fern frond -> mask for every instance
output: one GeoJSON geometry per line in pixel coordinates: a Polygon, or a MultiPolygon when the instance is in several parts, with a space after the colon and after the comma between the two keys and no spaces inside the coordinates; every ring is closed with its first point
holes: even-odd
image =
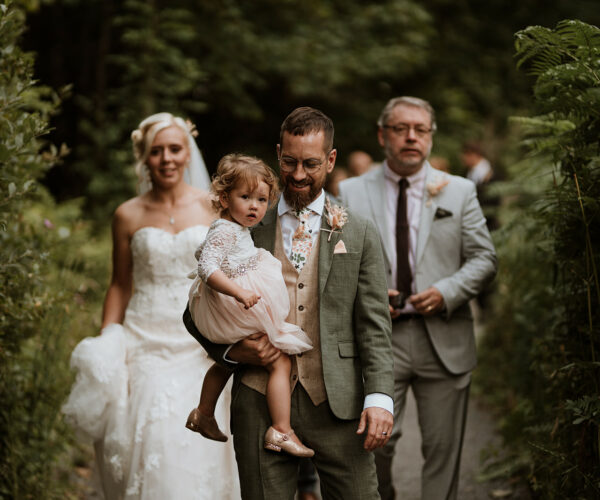
{"type": "Polygon", "coordinates": [[[532,63],[531,73],[537,75],[556,65],[561,64],[561,57],[558,49],[560,46],[560,35],[547,28],[539,26],[530,26],[525,29],[520,31],[515,34],[515,45],[517,53],[517,67],[519,68],[527,63],[532,63]]]}

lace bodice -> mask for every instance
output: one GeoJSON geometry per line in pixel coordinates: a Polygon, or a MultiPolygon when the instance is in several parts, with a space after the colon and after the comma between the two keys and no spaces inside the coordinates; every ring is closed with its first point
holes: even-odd
{"type": "Polygon", "coordinates": [[[205,240],[195,252],[198,263],[198,275],[205,282],[215,270],[221,269],[230,279],[244,274],[247,270],[256,268],[257,250],[252,240],[249,229],[238,224],[224,219],[219,219],[211,225],[205,240]]]}
{"type": "Polygon", "coordinates": [[[135,300],[141,295],[150,300],[159,300],[162,304],[166,299],[174,306],[185,306],[189,284],[187,277],[190,267],[194,266],[194,251],[203,239],[209,228],[199,225],[187,228],[175,234],[166,231],[155,227],[144,227],[135,232],[131,241],[133,264],[133,280],[134,296],[130,304],[130,308],[135,306],[135,300]]]}
{"type": "Polygon", "coordinates": [[[138,334],[143,352],[148,352],[150,340],[158,349],[183,349],[198,343],[186,332],[181,317],[186,306],[190,283],[187,274],[195,264],[194,251],[203,240],[208,230],[206,226],[197,225],[187,228],[175,234],[153,227],[144,227],[135,232],[131,241],[133,264],[133,287],[134,291],[127,308],[124,324],[138,334]]]}

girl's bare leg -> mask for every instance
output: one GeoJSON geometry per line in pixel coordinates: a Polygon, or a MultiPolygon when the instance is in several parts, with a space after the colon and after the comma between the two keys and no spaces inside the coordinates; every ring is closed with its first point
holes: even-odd
{"type": "Polygon", "coordinates": [[[265,448],[275,451],[285,451],[295,456],[310,457],[314,455],[314,451],[304,445],[292,430],[290,419],[291,407],[291,395],[290,382],[291,360],[287,355],[282,353],[277,360],[267,366],[269,373],[266,392],[267,403],[272,422],[272,426],[267,431],[265,438],[265,448]]]}
{"type": "Polygon", "coordinates": [[[267,403],[272,422],[272,426],[280,432],[286,434],[291,431],[290,415],[291,409],[291,394],[290,383],[291,361],[288,355],[282,353],[275,361],[266,367],[269,372],[269,378],[267,383],[266,394],[267,403]]]}
{"type": "Polygon", "coordinates": [[[227,441],[227,436],[221,432],[214,417],[215,410],[218,399],[226,384],[231,374],[232,373],[215,363],[210,367],[205,376],[202,388],[200,402],[197,408],[194,408],[188,417],[186,427],[193,431],[198,432],[207,438],[219,441],[227,441]]]}
{"type": "Polygon", "coordinates": [[[222,367],[215,362],[207,371],[203,383],[198,408],[202,414],[208,417],[214,416],[217,401],[232,373],[232,372],[222,367]]]}

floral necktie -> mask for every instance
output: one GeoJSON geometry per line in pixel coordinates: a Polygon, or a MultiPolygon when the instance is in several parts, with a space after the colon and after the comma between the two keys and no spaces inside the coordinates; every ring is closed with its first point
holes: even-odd
{"type": "Polygon", "coordinates": [[[300,222],[297,229],[294,234],[292,239],[291,262],[299,273],[307,260],[310,254],[312,246],[312,232],[309,227],[308,219],[312,211],[306,207],[300,210],[292,212],[294,216],[298,218],[300,222]]]}

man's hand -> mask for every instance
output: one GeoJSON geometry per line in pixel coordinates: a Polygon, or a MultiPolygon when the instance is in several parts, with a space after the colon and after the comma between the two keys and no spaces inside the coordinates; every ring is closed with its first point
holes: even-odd
{"type": "Polygon", "coordinates": [[[437,288],[433,287],[429,287],[429,288],[417,294],[409,296],[408,300],[419,313],[425,316],[430,316],[441,312],[444,308],[444,298],[437,288]]]}
{"type": "Polygon", "coordinates": [[[377,448],[383,447],[387,443],[390,438],[393,426],[393,415],[388,411],[379,407],[370,407],[363,410],[361,414],[359,425],[357,430],[357,434],[362,434],[367,428],[368,430],[364,443],[364,449],[368,451],[372,451],[377,448]]]}
{"type": "Polygon", "coordinates": [[[239,363],[261,366],[265,366],[275,361],[281,355],[280,351],[271,344],[266,334],[260,332],[251,335],[239,341],[231,348],[227,354],[228,358],[239,363]]]}
{"type": "MultiPolygon", "coordinates": [[[[400,314],[400,309],[395,309],[390,305],[388,305],[391,317],[392,320],[396,319],[400,314]]],[[[388,289],[388,297],[393,297],[397,296],[401,293],[400,292],[394,289],[388,289]]]]}

